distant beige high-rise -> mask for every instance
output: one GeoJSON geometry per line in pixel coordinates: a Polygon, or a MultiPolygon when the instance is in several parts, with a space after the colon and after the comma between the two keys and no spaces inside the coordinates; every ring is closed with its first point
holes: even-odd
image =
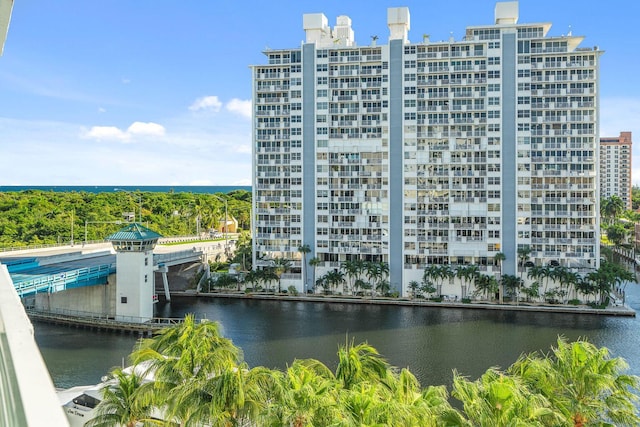
{"type": "Polygon", "coordinates": [[[632,132],[621,132],[619,137],[604,137],[600,138],[600,198],[608,198],[614,195],[618,196],[624,201],[626,209],[632,209],[632,200],[631,196],[632,188],[632,132]]]}

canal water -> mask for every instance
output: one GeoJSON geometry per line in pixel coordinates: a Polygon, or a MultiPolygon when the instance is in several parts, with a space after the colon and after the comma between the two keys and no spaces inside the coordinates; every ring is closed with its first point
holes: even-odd
{"type": "MultiPolygon", "coordinates": [[[[157,305],[157,315],[163,317],[180,317],[187,313],[221,322],[224,334],[243,350],[248,365],[283,369],[296,358],[317,358],[331,367],[335,367],[337,347],[347,341],[369,342],[394,366],[407,367],[417,376],[423,387],[429,385],[451,384],[453,369],[474,379],[491,366],[507,367],[525,352],[548,351],[560,334],[570,340],[586,337],[595,345],[608,347],[613,355],[625,358],[630,365],[630,373],[640,375],[640,318],[588,315],[479,310],[431,307],[409,307],[232,299],[176,298],[169,304],[157,305]]],[[[97,383],[112,367],[127,364],[127,357],[136,343],[136,337],[131,336],[35,323],[35,337],[56,386],[61,388],[97,383]]],[[[627,304],[640,312],[640,285],[629,285],[627,304]]]]}

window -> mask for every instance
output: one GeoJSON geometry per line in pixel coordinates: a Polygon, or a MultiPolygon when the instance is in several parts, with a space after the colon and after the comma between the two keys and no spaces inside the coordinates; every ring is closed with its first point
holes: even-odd
{"type": "Polygon", "coordinates": [[[491,92],[499,92],[500,90],[500,84],[488,84],[488,91],[491,92]]]}
{"type": "Polygon", "coordinates": [[[319,72],[327,72],[328,70],[328,64],[318,64],[316,68],[316,71],[319,72]]]}

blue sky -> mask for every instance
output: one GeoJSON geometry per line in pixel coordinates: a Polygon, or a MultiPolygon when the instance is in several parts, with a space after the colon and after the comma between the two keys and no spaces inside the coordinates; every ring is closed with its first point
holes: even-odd
{"type": "MultiPolygon", "coordinates": [[[[332,27],[338,15],[349,15],[358,45],[369,45],[371,35],[379,35],[378,44],[387,40],[386,7],[408,6],[411,14],[410,41],[420,42],[423,34],[430,34],[432,40],[461,39],[467,26],[493,24],[495,0],[460,0],[456,2],[413,0],[390,3],[355,0],[314,2],[303,0],[266,1],[66,0],[54,1],[16,1],[3,56],[0,60],[0,185],[249,185],[251,181],[251,123],[250,118],[251,74],[248,65],[265,63],[263,49],[297,47],[304,38],[302,14],[324,12],[332,27]]],[[[520,0],[520,23],[552,22],[551,35],[585,35],[584,47],[598,46],[605,51],[601,65],[601,136],[617,136],[620,131],[634,131],[634,183],[640,184],[640,53],[637,31],[640,2],[624,0],[520,0]]]]}

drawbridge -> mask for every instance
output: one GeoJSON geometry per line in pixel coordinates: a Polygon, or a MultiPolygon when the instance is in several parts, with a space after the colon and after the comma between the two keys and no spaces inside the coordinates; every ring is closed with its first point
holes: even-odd
{"type": "MultiPolygon", "coordinates": [[[[73,255],[45,257],[25,256],[0,257],[0,263],[6,266],[18,295],[20,298],[40,293],[52,293],[74,288],[106,284],[109,276],[116,272],[116,255],[108,251],[99,253],[87,254],[77,253],[73,255]]],[[[194,248],[193,250],[186,250],[162,254],[153,254],[154,270],[163,273],[163,280],[166,281],[166,271],[169,266],[201,260],[202,252],[194,248]]]]}

